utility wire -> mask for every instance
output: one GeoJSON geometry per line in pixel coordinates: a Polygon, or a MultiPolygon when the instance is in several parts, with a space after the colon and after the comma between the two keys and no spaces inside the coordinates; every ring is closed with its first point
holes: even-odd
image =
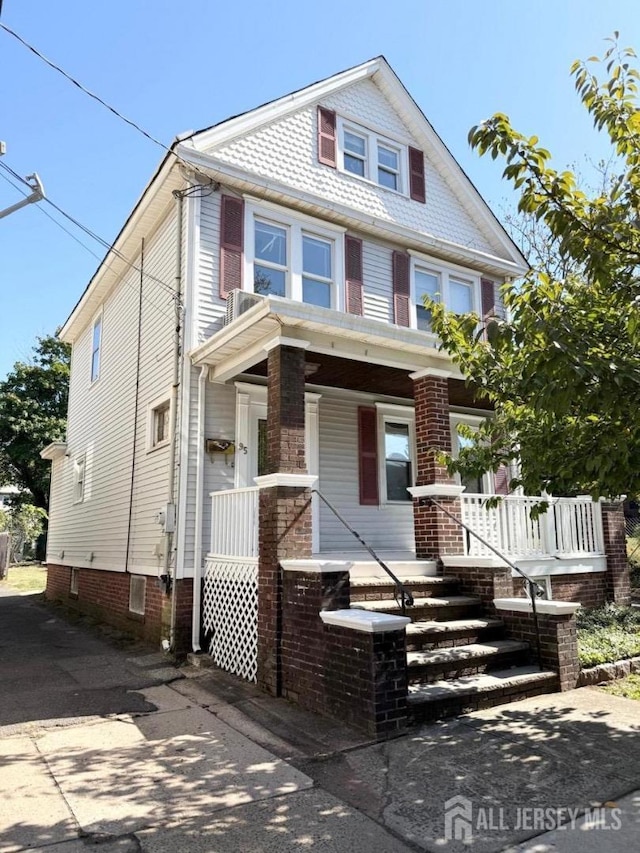
{"type": "MultiPolygon", "coordinates": [[[[118,250],[113,245],[76,219],[46,196],[42,201],[45,201],[71,223],[81,230],[113,254],[133,269],[140,273],[141,271],[137,265],[128,259],[118,250]]],[[[176,293],[173,287],[154,275],[144,272],[145,277],[155,282],[165,289],[172,297],[176,298],[176,293]]],[[[11,174],[19,182],[28,186],[25,180],[2,160],[0,160],[0,167],[11,174]]],[[[97,255],[98,260],[103,260],[97,255]]]]}
{"type": "MultiPolygon", "coordinates": [[[[100,262],[104,259],[95,252],[68,229],[58,220],[50,214],[39,203],[36,208],[84,249],[100,262]]],[[[173,316],[163,309],[156,303],[151,300],[147,295],[143,293],[143,297],[147,304],[166,318],[173,322],[173,316]]],[[[1,177],[16,190],[26,197],[28,194],[18,185],[12,181],[5,175],[0,172],[1,177]]],[[[129,285],[126,279],[122,279],[124,284],[133,290],[132,285],[129,285]]],[[[127,262],[132,268],[137,269],[131,262],[127,262]]],[[[105,269],[111,270],[110,263],[105,269]]],[[[171,296],[174,295],[172,290],[171,296]]]]}
{"type": "Polygon", "coordinates": [[[19,42],[39,59],[61,75],[86,95],[100,104],[118,118],[134,129],[150,141],[161,148],[191,170],[211,180],[210,176],[200,170],[190,162],[184,159],[174,150],[152,135],[133,120],[128,118],[99,96],[87,88],[64,69],[45,56],[35,47],[7,25],[0,22],[0,27],[19,42]]]}

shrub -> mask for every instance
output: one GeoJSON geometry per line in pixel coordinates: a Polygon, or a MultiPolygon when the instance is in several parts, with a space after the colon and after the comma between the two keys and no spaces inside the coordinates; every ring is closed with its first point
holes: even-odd
{"type": "Polygon", "coordinates": [[[587,667],[640,655],[640,610],[608,604],[602,607],[590,610],[578,610],[577,617],[578,651],[581,667],[587,667]]]}

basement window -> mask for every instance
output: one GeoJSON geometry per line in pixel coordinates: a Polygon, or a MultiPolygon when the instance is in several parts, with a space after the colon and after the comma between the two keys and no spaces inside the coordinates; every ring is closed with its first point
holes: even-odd
{"type": "Polygon", "coordinates": [[[139,615],[144,615],[145,611],[146,581],[146,576],[131,575],[130,580],[129,612],[139,615]]]}
{"type": "Polygon", "coordinates": [[[71,568],[69,594],[72,596],[77,597],[79,592],[79,569],[75,568],[71,568]]]}

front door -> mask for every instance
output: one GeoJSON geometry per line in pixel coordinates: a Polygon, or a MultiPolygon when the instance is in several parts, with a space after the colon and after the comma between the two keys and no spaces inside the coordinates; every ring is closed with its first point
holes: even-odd
{"type": "MultiPolygon", "coordinates": [[[[251,487],[255,485],[254,477],[266,474],[267,450],[267,390],[265,386],[236,382],[236,435],[235,488],[251,487]]],[[[305,451],[308,474],[319,475],[319,428],[318,403],[321,395],[305,393],[305,451]]],[[[312,501],[312,546],[314,554],[319,551],[319,511],[318,498],[314,495],[312,501]]],[[[318,481],[317,488],[321,488],[318,481]]]]}

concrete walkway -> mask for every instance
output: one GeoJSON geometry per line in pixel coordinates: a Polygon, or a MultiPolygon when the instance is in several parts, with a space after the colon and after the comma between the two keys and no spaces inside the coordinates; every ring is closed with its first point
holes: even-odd
{"type": "Polygon", "coordinates": [[[218,671],[172,667],[161,654],[68,622],[31,598],[2,592],[0,603],[0,853],[25,850],[77,853],[97,844],[100,853],[129,853],[311,851],[398,853],[402,851],[517,851],[523,853],[626,851],[640,848],[640,771],[640,704],[587,688],[567,694],[541,697],[419,729],[386,744],[367,744],[356,731],[302,712],[218,671]],[[456,796],[449,818],[446,833],[445,803],[456,796]]]}

